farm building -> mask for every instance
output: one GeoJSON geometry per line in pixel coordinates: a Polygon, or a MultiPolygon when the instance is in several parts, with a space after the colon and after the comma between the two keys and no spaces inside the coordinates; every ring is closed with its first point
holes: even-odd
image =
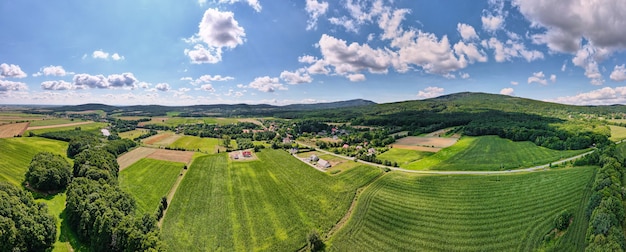
{"type": "Polygon", "coordinates": [[[328,161],[321,159],[320,158],[318,162],[317,160],[317,166],[323,168],[330,168],[331,166],[331,165],[328,161]]]}
{"type": "Polygon", "coordinates": [[[243,151],[242,154],[243,157],[248,158],[252,157],[251,151],[243,151]]]}
{"type": "Polygon", "coordinates": [[[101,134],[102,132],[103,136],[107,136],[107,137],[111,135],[108,129],[101,129],[101,134]]]}

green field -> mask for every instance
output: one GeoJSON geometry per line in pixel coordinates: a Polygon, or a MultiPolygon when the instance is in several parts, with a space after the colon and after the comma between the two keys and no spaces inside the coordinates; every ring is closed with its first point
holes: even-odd
{"type": "Polygon", "coordinates": [[[360,197],[355,212],[349,221],[331,241],[331,250],[344,251],[532,251],[542,247],[543,238],[552,228],[554,218],[564,209],[569,209],[574,215],[573,221],[568,230],[556,245],[555,251],[583,251],[585,246],[584,239],[587,226],[583,211],[590,193],[589,187],[594,173],[594,167],[554,170],[516,175],[497,175],[483,176],[461,175],[447,176],[421,175],[393,172],[379,179],[366,189],[360,197]]]}
{"type": "Polygon", "coordinates": [[[392,148],[376,157],[380,160],[387,160],[393,162],[397,162],[400,167],[404,167],[406,165],[429,156],[435,154],[431,152],[426,152],[414,150],[401,149],[397,148],[392,148]]]}
{"type": "Polygon", "coordinates": [[[170,251],[254,251],[258,250],[275,251],[294,251],[304,246],[306,237],[314,229],[318,230],[324,235],[346,212],[357,189],[379,175],[381,170],[367,166],[359,166],[335,176],[320,172],[294,158],[284,151],[266,149],[258,153],[259,161],[241,162],[229,161],[226,154],[209,155],[196,159],[185,176],[166,214],[162,231],[163,237],[170,251]]]}
{"type": "Polygon", "coordinates": [[[78,120],[64,119],[60,119],[56,118],[56,119],[35,120],[30,121],[29,127],[42,126],[58,125],[63,124],[67,124],[81,122],[85,121],[83,120],[78,120]]]}
{"type": "Polygon", "coordinates": [[[471,171],[502,170],[536,166],[550,163],[560,159],[586,152],[588,150],[563,151],[559,151],[537,146],[531,142],[515,142],[495,136],[484,136],[480,137],[463,137],[454,145],[443,149],[433,155],[424,158],[415,162],[408,164],[403,168],[414,170],[450,170],[471,171]]]}
{"type": "Polygon", "coordinates": [[[626,139],[626,127],[624,127],[609,125],[611,131],[611,135],[610,140],[615,141],[619,141],[625,139],[626,139]]]}
{"type": "MultiPolygon", "coordinates": [[[[178,139],[173,143],[168,146],[174,148],[182,148],[187,150],[196,151],[207,153],[216,153],[218,145],[220,140],[213,138],[202,138],[195,136],[183,136],[178,139]]],[[[234,140],[230,142],[233,146],[237,146],[234,140]]]]}
{"type": "Polygon", "coordinates": [[[109,124],[98,122],[93,122],[95,123],[84,124],[82,125],[70,126],[51,128],[41,129],[31,130],[27,130],[24,135],[28,135],[29,132],[33,132],[35,134],[42,134],[48,132],[65,131],[69,130],[73,130],[78,127],[79,127],[84,131],[92,131],[96,132],[100,135],[100,129],[104,128],[109,124]]]}
{"type": "Polygon", "coordinates": [[[38,153],[44,151],[50,152],[66,156],[66,152],[68,143],[60,141],[37,137],[23,137],[19,138],[10,138],[0,139],[0,181],[4,180],[19,186],[23,182],[25,178],[24,176],[33,157],[38,153]]]}
{"type": "Polygon", "coordinates": [[[215,124],[231,124],[239,122],[234,118],[226,118],[204,117],[168,117],[166,118],[153,118],[153,120],[144,124],[149,125],[162,125],[174,127],[183,124],[194,124],[198,123],[215,124]]]}
{"type": "Polygon", "coordinates": [[[133,164],[120,172],[119,177],[119,183],[121,188],[135,197],[137,204],[139,214],[148,213],[153,214],[157,209],[162,197],[167,195],[179,175],[185,164],[183,163],[173,162],[144,158],[133,164]]]}
{"type": "Polygon", "coordinates": [[[129,131],[119,133],[118,135],[122,138],[131,139],[131,140],[135,138],[141,136],[139,135],[145,134],[149,132],[149,130],[143,129],[137,129],[129,131]]]}

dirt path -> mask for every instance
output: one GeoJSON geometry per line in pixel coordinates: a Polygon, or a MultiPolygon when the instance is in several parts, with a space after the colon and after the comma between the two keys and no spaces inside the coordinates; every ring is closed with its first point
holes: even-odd
{"type": "MultiPolygon", "coordinates": [[[[170,205],[177,190],[188,170],[189,169],[183,169],[172,187],[168,193],[166,197],[168,205],[168,207],[163,211],[163,215],[161,219],[158,222],[159,229],[160,227],[161,229],[164,220],[165,218],[170,205]]],[[[193,164],[193,159],[186,164],[187,167],[191,167],[192,162],[193,164]]]]}
{"type": "Polygon", "coordinates": [[[27,131],[28,130],[45,129],[51,128],[66,127],[71,126],[75,126],[87,124],[93,123],[93,121],[87,121],[83,122],[80,122],[64,124],[53,125],[39,126],[28,127],[27,131]]]}

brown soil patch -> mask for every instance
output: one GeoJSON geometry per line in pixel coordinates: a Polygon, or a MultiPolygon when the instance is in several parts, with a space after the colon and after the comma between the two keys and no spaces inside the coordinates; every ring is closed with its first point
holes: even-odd
{"type": "Polygon", "coordinates": [[[147,158],[150,158],[160,160],[177,162],[181,162],[187,164],[189,164],[193,158],[194,152],[188,151],[167,150],[163,149],[157,149],[157,150],[147,156],[147,158]]]}
{"type": "Polygon", "coordinates": [[[28,128],[29,122],[24,122],[26,123],[18,123],[10,124],[0,125],[0,138],[8,138],[13,137],[17,135],[22,135],[27,128],[28,128]]]}
{"type": "Polygon", "coordinates": [[[144,143],[152,145],[162,145],[166,146],[171,144],[173,143],[181,137],[180,135],[176,135],[172,132],[166,132],[164,133],[160,133],[156,135],[150,137],[143,140],[144,143]]]}
{"type": "Polygon", "coordinates": [[[94,123],[91,121],[88,121],[84,122],[80,122],[64,124],[52,125],[42,126],[38,126],[28,127],[28,130],[47,129],[50,128],[57,128],[62,127],[75,126],[87,124],[94,123]]]}
{"type": "Polygon", "coordinates": [[[427,147],[442,148],[448,147],[454,144],[458,141],[458,138],[433,137],[419,137],[409,136],[397,140],[394,144],[395,145],[421,146],[427,147]]]}
{"type": "Polygon", "coordinates": [[[143,147],[139,147],[118,157],[117,161],[120,167],[120,171],[126,168],[141,159],[148,156],[158,150],[158,149],[149,148],[143,147]]]}
{"type": "Polygon", "coordinates": [[[328,137],[323,137],[325,138],[316,139],[316,141],[330,142],[333,143],[333,142],[335,143],[342,142],[343,140],[339,138],[335,139],[328,137]]]}
{"type": "Polygon", "coordinates": [[[409,145],[405,145],[391,144],[392,148],[403,149],[414,150],[418,151],[431,152],[437,152],[443,148],[429,147],[421,146],[409,145]]]}

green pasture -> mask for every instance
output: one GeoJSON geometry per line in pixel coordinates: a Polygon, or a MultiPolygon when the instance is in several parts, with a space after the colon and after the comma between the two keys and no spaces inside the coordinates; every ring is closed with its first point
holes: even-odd
{"type": "Polygon", "coordinates": [[[168,117],[163,120],[154,120],[146,123],[146,125],[163,125],[173,127],[183,124],[195,124],[199,123],[212,124],[231,124],[239,122],[236,118],[227,118],[205,117],[168,117]]]}
{"type": "Polygon", "coordinates": [[[626,139],[626,127],[624,127],[609,125],[611,133],[610,141],[618,141],[626,139]]]}
{"type": "Polygon", "coordinates": [[[119,133],[118,135],[122,138],[129,139],[133,139],[140,136],[140,135],[145,134],[149,132],[149,130],[145,129],[136,129],[134,130],[128,131],[119,133]]]}
{"type": "Polygon", "coordinates": [[[162,197],[167,195],[177,179],[185,164],[181,163],[144,158],[138,161],[120,172],[119,177],[119,182],[121,189],[133,195],[136,200],[139,214],[150,213],[154,213],[157,209],[162,197]]]}
{"type": "Polygon", "coordinates": [[[109,124],[99,122],[96,122],[92,123],[73,126],[68,126],[52,128],[41,129],[31,130],[27,130],[24,135],[28,135],[30,131],[31,132],[35,134],[42,134],[48,132],[65,131],[69,130],[73,130],[78,127],[80,127],[82,131],[92,131],[96,132],[100,135],[100,129],[104,128],[109,124]]]}
{"type": "Polygon", "coordinates": [[[590,186],[594,173],[593,166],[514,175],[422,175],[394,172],[384,176],[368,187],[361,195],[351,219],[332,239],[330,251],[535,251],[550,245],[556,251],[583,251],[585,246],[584,240],[587,224],[584,215],[584,209],[589,197],[590,186]],[[574,214],[573,221],[565,234],[555,242],[548,244],[543,243],[544,236],[552,230],[554,218],[566,208],[574,214]]]}
{"type": "Polygon", "coordinates": [[[162,232],[162,236],[170,251],[255,251],[259,250],[272,251],[295,251],[305,246],[307,234],[316,229],[323,235],[330,230],[333,225],[343,217],[350,205],[356,190],[379,175],[381,170],[367,166],[359,166],[334,176],[320,172],[296,159],[284,151],[266,149],[256,154],[260,160],[247,162],[229,161],[227,154],[208,155],[195,160],[178,189],[165,217],[162,232]]]}
{"type": "Polygon", "coordinates": [[[387,160],[393,162],[397,162],[401,168],[406,165],[429,156],[433,155],[435,153],[413,150],[394,148],[392,148],[376,157],[380,160],[387,160]]]}
{"type": "Polygon", "coordinates": [[[18,138],[6,138],[0,139],[0,180],[4,180],[19,186],[23,182],[25,178],[24,176],[32,159],[37,153],[45,151],[55,153],[66,157],[66,152],[68,145],[66,142],[37,137],[22,137],[18,138]]]}
{"type": "Polygon", "coordinates": [[[484,136],[480,137],[463,137],[457,143],[434,154],[417,161],[404,166],[403,168],[414,170],[451,170],[472,171],[499,170],[514,169],[546,164],[565,158],[586,152],[588,150],[575,150],[559,151],[537,146],[533,143],[528,141],[520,142],[515,142],[495,136],[484,136]]]}
{"type": "MultiPolygon", "coordinates": [[[[214,138],[203,138],[195,136],[182,136],[173,143],[168,146],[174,148],[181,148],[192,151],[197,151],[207,153],[216,153],[219,144],[221,140],[214,138]]],[[[234,140],[230,142],[232,146],[237,146],[234,140]]]]}
{"type": "Polygon", "coordinates": [[[56,118],[54,119],[34,120],[30,121],[29,127],[41,126],[46,126],[57,125],[75,123],[79,122],[83,122],[85,120],[82,120],[60,119],[56,118]]]}

